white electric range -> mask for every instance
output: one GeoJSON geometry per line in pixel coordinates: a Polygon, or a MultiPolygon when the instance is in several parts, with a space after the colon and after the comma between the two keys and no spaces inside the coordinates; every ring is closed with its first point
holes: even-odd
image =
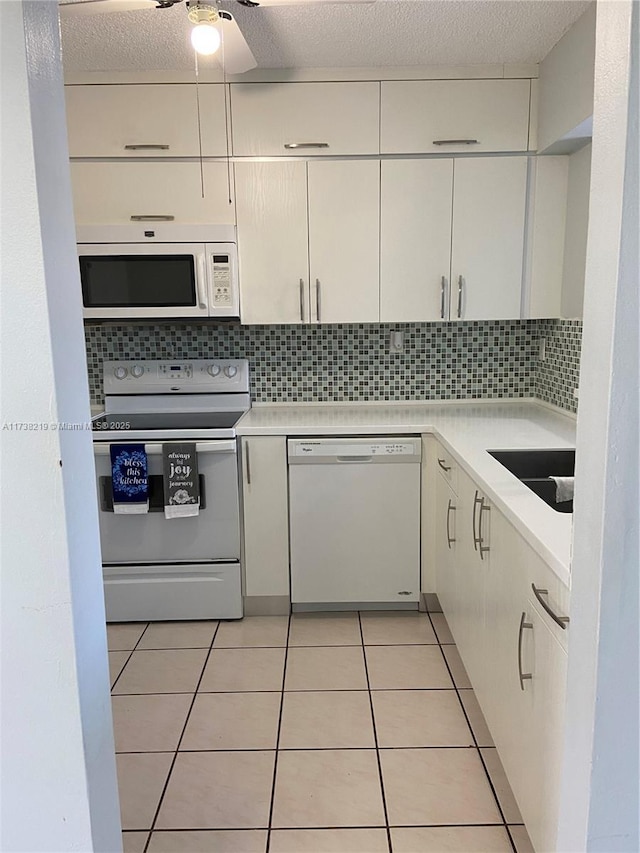
{"type": "Polygon", "coordinates": [[[235,424],[250,407],[248,362],[244,360],[200,360],[104,362],[105,414],[92,420],[107,621],[138,621],[242,618],[239,475],[235,424]],[[162,447],[169,442],[195,442],[200,480],[200,511],[196,517],[166,519],[164,513],[162,447]],[[149,513],[129,515],[113,514],[110,445],[119,443],[143,443],[148,457],[149,493],[149,513]]]}

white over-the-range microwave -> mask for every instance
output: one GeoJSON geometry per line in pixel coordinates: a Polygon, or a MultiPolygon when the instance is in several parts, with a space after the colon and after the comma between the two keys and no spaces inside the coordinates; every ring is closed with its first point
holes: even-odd
{"type": "Polygon", "coordinates": [[[106,226],[82,226],[77,228],[77,238],[84,311],[84,318],[239,318],[239,299],[237,249],[235,227],[230,225],[181,225],[164,222],[144,222],[139,224],[106,226]]]}

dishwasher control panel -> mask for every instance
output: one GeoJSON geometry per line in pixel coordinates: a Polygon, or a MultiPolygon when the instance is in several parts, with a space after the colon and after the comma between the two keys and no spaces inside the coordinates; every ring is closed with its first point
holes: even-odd
{"type": "Polygon", "coordinates": [[[299,464],[305,460],[314,459],[326,461],[332,460],[337,462],[378,460],[399,461],[421,461],[421,442],[420,438],[386,437],[382,438],[364,439],[358,438],[318,439],[304,440],[292,439],[288,440],[288,455],[290,463],[299,464]]]}

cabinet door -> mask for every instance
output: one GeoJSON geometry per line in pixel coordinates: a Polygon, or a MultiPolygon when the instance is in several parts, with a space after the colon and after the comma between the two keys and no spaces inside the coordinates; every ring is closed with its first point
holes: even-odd
{"type": "Polygon", "coordinates": [[[245,596],[289,596],[288,494],[287,479],[286,438],[281,436],[242,438],[244,542],[245,596]]]}
{"type": "MultiPolygon", "coordinates": [[[[200,152],[196,92],[195,84],[166,84],[128,85],[71,85],[65,87],[70,157],[155,157],[198,156],[200,152]],[[137,149],[126,148],[132,146],[143,146],[137,149]]],[[[204,84],[199,87],[202,151],[205,156],[223,156],[227,153],[225,125],[224,92],[222,84],[204,84]]]]}
{"type": "Polygon", "coordinates": [[[379,322],[379,209],[380,165],[379,161],[340,162],[336,161],[308,162],[309,220],[309,247],[312,321],[324,323],[379,322]]]}
{"type": "Polygon", "coordinates": [[[242,322],[248,324],[295,323],[308,322],[310,318],[308,276],[308,243],[306,166],[305,162],[259,163],[237,162],[235,166],[240,289],[242,322]]]}
{"type": "Polygon", "coordinates": [[[379,152],[379,82],[316,82],[306,83],[232,84],[231,89],[233,120],[233,153],[237,156],[264,156],[374,154],[379,152]]]}
{"type": "Polygon", "coordinates": [[[235,224],[235,206],[228,201],[233,197],[233,185],[229,194],[227,166],[222,163],[203,163],[204,199],[202,193],[200,163],[150,162],[71,162],[71,173],[76,224],[128,224],[133,216],[171,216],[176,222],[188,224],[235,224]]]}
{"type": "Polygon", "coordinates": [[[461,531],[458,522],[458,502],[457,497],[443,476],[436,473],[436,509],[435,532],[436,574],[436,593],[456,641],[459,621],[457,566],[461,544],[461,531]]]}
{"type": "Polygon", "coordinates": [[[527,184],[527,157],[503,158],[469,158],[456,160],[454,168],[454,190],[453,211],[451,317],[468,320],[520,318],[521,312],[525,208],[527,184]]]}
{"type": "Polygon", "coordinates": [[[447,153],[477,151],[527,151],[529,120],[530,80],[482,80],[393,81],[381,83],[381,153],[415,153],[432,152],[447,153]]]}
{"type": "Polygon", "coordinates": [[[428,321],[448,318],[453,177],[453,160],[386,160],[381,162],[380,283],[380,322],[409,322],[428,321]]]}

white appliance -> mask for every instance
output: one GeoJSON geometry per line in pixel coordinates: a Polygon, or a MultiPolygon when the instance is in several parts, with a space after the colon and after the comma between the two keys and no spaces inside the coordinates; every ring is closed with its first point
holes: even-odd
{"type": "Polygon", "coordinates": [[[217,360],[113,362],[104,363],[105,414],[93,420],[93,431],[107,621],[136,621],[240,618],[243,614],[241,590],[239,472],[235,424],[250,405],[248,363],[244,360],[217,360]],[[195,442],[200,482],[200,513],[195,517],[166,519],[164,514],[162,446],[173,441],[195,442]],[[148,461],[150,510],[147,514],[122,515],[113,513],[110,448],[113,443],[144,443],[148,461]]]}
{"type": "Polygon", "coordinates": [[[362,607],[397,609],[416,609],[420,594],[421,439],[412,437],[288,439],[291,566],[291,597],[294,610],[315,609],[340,609],[362,607]]]}
{"type": "Polygon", "coordinates": [[[234,226],[177,225],[164,221],[142,221],[132,225],[96,226],[81,226],[77,231],[79,261],[85,318],[162,318],[191,317],[239,318],[239,296],[236,234],[234,226]]]}

